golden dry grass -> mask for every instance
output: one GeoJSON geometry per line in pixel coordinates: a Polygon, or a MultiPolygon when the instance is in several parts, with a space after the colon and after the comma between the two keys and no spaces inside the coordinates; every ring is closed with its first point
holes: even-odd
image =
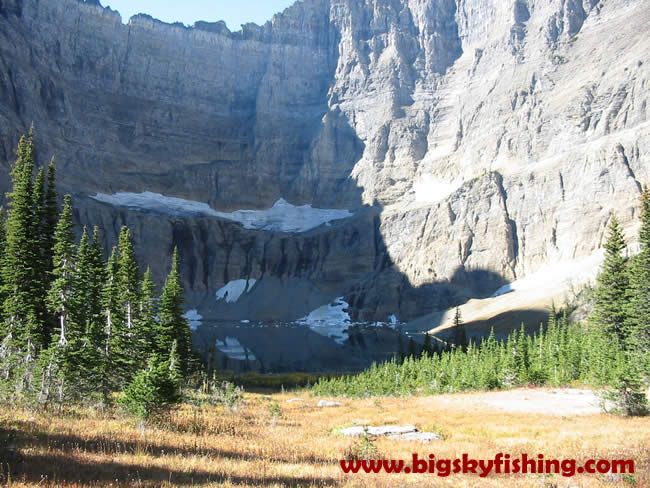
{"type": "Polygon", "coordinates": [[[164,487],[196,485],[220,487],[319,487],[323,486],[366,487],[432,486],[437,487],[578,487],[582,488],[622,486],[650,487],[650,420],[641,418],[624,418],[606,415],[560,417],[507,413],[487,408],[478,402],[476,393],[429,397],[340,400],[346,405],[336,408],[316,408],[317,401],[305,393],[298,395],[304,402],[287,403],[297,395],[272,395],[282,408],[283,417],[273,421],[269,412],[270,398],[259,394],[246,394],[245,403],[236,414],[219,407],[196,408],[186,405],[158,426],[143,426],[128,418],[117,415],[103,416],[88,410],[70,412],[66,415],[36,414],[16,410],[0,411],[0,427],[14,431],[18,461],[13,465],[9,487],[46,486],[69,487],[105,486],[164,487]],[[465,453],[477,459],[489,459],[499,452],[509,453],[514,457],[523,453],[561,459],[635,459],[637,467],[634,485],[617,477],[598,475],[577,475],[569,481],[561,476],[529,475],[479,477],[475,475],[453,475],[447,478],[426,474],[397,475],[393,474],[342,474],[338,462],[355,441],[336,434],[338,429],[353,424],[407,424],[443,433],[444,440],[426,445],[410,442],[381,439],[376,442],[383,458],[409,460],[415,451],[423,458],[432,453],[438,458],[456,458],[465,453]]]}

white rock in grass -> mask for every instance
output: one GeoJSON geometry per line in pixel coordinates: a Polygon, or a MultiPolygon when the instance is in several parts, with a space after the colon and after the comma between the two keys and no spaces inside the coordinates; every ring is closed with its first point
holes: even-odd
{"type": "Polygon", "coordinates": [[[402,435],[410,433],[417,433],[417,428],[413,426],[402,426],[388,425],[390,426],[368,427],[361,427],[363,426],[352,427],[341,430],[341,434],[345,436],[361,436],[367,431],[368,434],[374,436],[379,436],[402,435]]]}
{"type": "Polygon", "coordinates": [[[417,441],[423,443],[428,443],[432,441],[441,440],[441,438],[438,434],[425,432],[413,432],[400,435],[392,435],[388,436],[389,439],[394,440],[413,441],[417,441]]]}
{"type": "Polygon", "coordinates": [[[343,404],[338,402],[326,401],[327,400],[322,400],[318,402],[317,406],[321,408],[328,407],[334,407],[343,406],[343,404]]]}
{"type": "Polygon", "coordinates": [[[344,429],[339,432],[345,436],[353,436],[357,437],[366,434],[376,437],[386,437],[392,440],[415,441],[423,443],[428,443],[435,440],[440,440],[441,438],[438,434],[426,432],[419,432],[417,428],[413,426],[400,426],[388,425],[390,426],[367,427],[357,426],[344,429]]]}

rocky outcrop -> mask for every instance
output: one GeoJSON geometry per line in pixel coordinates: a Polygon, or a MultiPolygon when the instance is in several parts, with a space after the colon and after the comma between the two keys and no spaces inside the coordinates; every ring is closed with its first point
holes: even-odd
{"type": "Polygon", "coordinates": [[[641,184],[648,181],[650,129],[647,102],[650,48],[646,33],[650,10],[643,0],[516,0],[303,0],[261,27],[249,24],[232,33],[222,23],[168,24],[140,15],[123,24],[118,14],[87,0],[0,0],[0,185],[6,190],[13,145],[33,120],[37,127],[41,159],[58,156],[62,189],[75,193],[80,222],[103,225],[107,246],[123,222],[134,228],[140,260],[152,263],[159,282],[165,274],[171,246],[180,244],[184,258],[183,276],[191,304],[207,310],[216,290],[233,279],[306,280],[304,301],[288,315],[298,315],[315,302],[345,296],[354,317],[383,321],[392,313],[406,319],[444,308],[470,297],[487,296],[507,282],[527,276],[551,262],[590,256],[601,244],[611,213],[616,211],[632,237],[635,206],[641,184]],[[207,203],[215,210],[268,209],[282,197],[293,204],[354,211],[355,216],[302,234],[254,231],[222,219],[168,216],[101,204],[88,197],[98,193],[147,191],[207,203]]]}

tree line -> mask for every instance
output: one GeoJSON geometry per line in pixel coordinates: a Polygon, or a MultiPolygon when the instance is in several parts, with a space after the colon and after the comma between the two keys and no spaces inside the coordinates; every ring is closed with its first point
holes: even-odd
{"type": "Polygon", "coordinates": [[[555,309],[551,311],[548,322],[531,336],[526,334],[523,328],[513,331],[504,341],[497,341],[492,330],[488,338],[476,343],[467,340],[458,308],[454,319],[453,342],[440,347],[426,334],[424,346],[419,350],[413,341],[409,342],[408,353],[356,375],[321,379],[314,387],[315,394],[360,396],[425,394],[471,390],[500,389],[526,385],[566,385],[574,382],[607,388],[605,396],[627,414],[647,414],[648,408],[645,390],[650,382],[650,193],[646,186],[641,193],[639,216],[641,223],[639,234],[640,252],[632,258],[625,256],[626,244],[617,218],[612,216],[605,245],[605,258],[594,289],[592,300],[593,309],[585,324],[570,323],[565,312],[559,320],[555,309]]]}
{"type": "Polygon", "coordinates": [[[71,195],[65,195],[61,209],[56,188],[56,170],[53,158],[47,169],[36,167],[33,127],[29,135],[21,137],[17,150],[17,158],[11,170],[12,191],[7,194],[7,211],[2,216],[0,228],[0,400],[44,405],[67,402],[92,401],[111,403],[115,392],[125,391],[127,399],[154,397],[147,408],[176,399],[181,381],[196,367],[188,321],[183,316],[183,291],[180,278],[178,252],[174,250],[171,269],[159,297],[149,269],[142,275],[138,266],[129,229],[122,226],[118,241],[106,261],[97,226],[89,233],[85,227],[77,245],[74,229],[71,195]]]}

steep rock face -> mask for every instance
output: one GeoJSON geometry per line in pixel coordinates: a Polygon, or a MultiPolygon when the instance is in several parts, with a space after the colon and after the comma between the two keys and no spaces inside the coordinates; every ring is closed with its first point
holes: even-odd
{"type": "MultiPolygon", "coordinates": [[[[322,301],[330,300],[340,294],[342,286],[350,286],[363,282],[381,269],[387,255],[386,248],[382,246],[378,218],[374,212],[368,211],[346,221],[325,226],[300,234],[290,234],[248,230],[235,223],[213,218],[179,217],[172,218],[115,207],[78,196],[77,220],[83,222],[91,221],[102,228],[105,248],[115,244],[122,224],[133,230],[136,242],[136,251],[143,261],[151,264],[155,281],[162,283],[167,272],[173,247],[178,244],[180,254],[183,258],[183,279],[190,303],[201,304],[202,315],[208,319],[215,303],[215,291],[230,281],[241,279],[261,281],[268,278],[280,283],[295,280],[317,283],[322,301]]],[[[317,307],[307,299],[315,290],[307,290],[305,303],[293,303],[283,312],[278,310],[264,312],[250,309],[241,318],[260,320],[285,320],[298,319],[317,307]]]]}
{"type": "Polygon", "coordinates": [[[36,122],[42,158],[58,155],[62,187],[78,195],[80,222],[102,223],[108,245],[123,221],[134,227],[141,261],[152,262],[159,281],[164,275],[172,244],[181,244],[186,259],[183,274],[192,304],[206,303],[229,279],[274,277],[283,281],[308,280],[322,299],[346,295],[358,318],[383,320],[394,312],[404,319],[446,307],[467,297],[488,295],[505,282],[526,276],[551,262],[588,256],[600,245],[612,210],[618,213],[630,235],[640,183],[648,181],[649,126],[647,102],[650,46],[646,33],[650,10],[643,0],[515,0],[303,0],[261,27],[250,24],[232,34],[223,23],[198,23],[193,29],[137,15],[123,26],[117,13],[80,0],[0,0],[0,157],[5,191],[12,148],[32,120],[36,122]],[[301,235],[250,231],[218,219],[180,219],[99,204],[86,196],[101,193],[150,191],[203,202],[220,211],[268,208],[281,197],[298,204],[355,210],[359,216],[301,235]]]}

